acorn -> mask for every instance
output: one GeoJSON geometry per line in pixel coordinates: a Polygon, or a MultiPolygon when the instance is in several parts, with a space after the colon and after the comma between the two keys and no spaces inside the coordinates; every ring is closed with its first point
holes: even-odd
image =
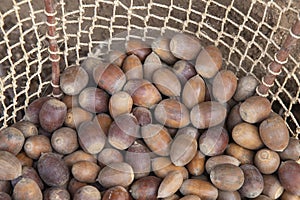
{"type": "Polygon", "coordinates": [[[284,189],[290,193],[296,195],[300,196],[300,164],[295,161],[291,160],[287,160],[289,161],[282,162],[278,170],[278,174],[280,182],[284,189]]]}
{"type": "Polygon", "coordinates": [[[47,188],[43,193],[44,200],[70,200],[71,198],[69,192],[65,189],[61,187],[49,187],[51,188],[47,188]]]}
{"type": "Polygon", "coordinates": [[[8,180],[0,180],[0,192],[6,193],[9,194],[11,193],[12,186],[10,181],[8,180]]]}
{"type": "Polygon", "coordinates": [[[197,142],[195,138],[190,135],[185,134],[181,134],[175,138],[171,145],[170,153],[170,157],[172,162],[175,166],[184,166],[190,162],[193,159],[197,152],[197,142]]]}
{"type": "Polygon", "coordinates": [[[257,200],[273,200],[271,198],[265,195],[260,195],[257,197],[252,199],[257,200]]]}
{"type": "Polygon", "coordinates": [[[230,100],[235,93],[237,86],[237,78],[233,72],[229,70],[221,70],[221,71],[217,73],[213,80],[212,90],[214,98],[218,101],[222,103],[224,103],[230,100]]]}
{"type": "Polygon", "coordinates": [[[108,110],[109,95],[103,90],[99,88],[92,87],[88,87],[84,89],[83,89],[79,95],[78,100],[81,107],[86,110],[92,113],[96,113],[107,112],[108,110]]]}
{"type": "Polygon", "coordinates": [[[34,200],[42,200],[43,198],[42,192],[41,191],[39,187],[35,181],[29,178],[22,178],[15,186],[13,190],[12,198],[15,200],[29,200],[27,199],[34,200]]]}
{"type": "Polygon", "coordinates": [[[242,101],[254,95],[256,87],[257,87],[258,83],[258,81],[252,76],[250,74],[239,79],[238,82],[236,91],[233,97],[235,101],[242,101]]]}
{"type": "Polygon", "coordinates": [[[153,74],[152,79],[152,80],[155,85],[162,94],[169,97],[176,96],[180,96],[181,92],[181,86],[180,82],[178,78],[175,74],[171,69],[172,68],[165,67],[157,69],[153,74]]]}
{"type": "Polygon", "coordinates": [[[173,65],[176,62],[177,58],[171,53],[170,48],[170,43],[171,39],[167,37],[161,36],[163,37],[159,37],[155,38],[151,45],[153,52],[154,52],[158,55],[161,60],[169,65],[173,65]]]}
{"type": "Polygon", "coordinates": [[[126,77],[122,70],[117,66],[113,64],[111,64],[101,63],[99,66],[94,69],[93,74],[94,79],[95,83],[97,83],[100,88],[104,89],[107,93],[112,94],[116,93],[122,89],[126,81],[126,77]]]}
{"type": "Polygon", "coordinates": [[[239,110],[241,118],[245,121],[249,123],[256,123],[261,121],[265,119],[270,115],[271,111],[271,105],[270,101],[267,98],[258,96],[253,96],[248,98],[240,105],[240,109],[239,110]]]}
{"type": "Polygon", "coordinates": [[[100,113],[96,115],[93,120],[96,124],[98,124],[103,131],[106,136],[108,133],[109,128],[113,120],[112,119],[109,114],[104,113],[100,113]]]}
{"type": "Polygon", "coordinates": [[[170,50],[173,55],[177,58],[185,60],[192,60],[196,58],[202,47],[201,43],[200,43],[199,39],[194,36],[186,34],[179,33],[175,35],[174,35],[171,40],[170,43],[170,50]]]}
{"type": "Polygon", "coordinates": [[[108,141],[111,145],[117,149],[122,150],[126,149],[131,145],[132,145],[136,138],[139,137],[139,129],[136,118],[131,114],[127,113],[117,116],[114,122],[113,121],[109,129],[108,136],[108,141]]]}
{"type": "Polygon", "coordinates": [[[38,159],[41,155],[42,153],[51,152],[52,152],[52,150],[51,143],[49,138],[43,135],[34,135],[36,136],[32,136],[26,139],[24,146],[24,150],[27,156],[33,159],[38,159]]]}
{"type": "Polygon", "coordinates": [[[227,112],[225,107],[221,104],[219,102],[209,101],[205,101],[207,102],[202,102],[198,104],[193,107],[190,113],[190,119],[193,126],[199,129],[205,129],[210,127],[215,126],[221,123],[225,120],[227,112]]]}
{"type": "Polygon", "coordinates": [[[214,156],[209,158],[206,162],[205,164],[205,168],[207,173],[210,174],[212,169],[217,166],[219,165],[226,164],[230,164],[235,166],[239,166],[241,162],[237,159],[234,157],[227,155],[217,155],[219,156],[214,156]]]}
{"type": "Polygon", "coordinates": [[[124,162],[120,162],[116,163],[111,163],[107,166],[106,166],[102,169],[101,170],[98,176],[97,180],[102,186],[107,188],[115,186],[121,186],[126,187],[130,185],[133,182],[134,178],[134,173],[132,167],[128,164],[124,162]]]}
{"type": "Polygon", "coordinates": [[[240,104],[239,102],[238,104],[237,104],[231,108],[230,112],[228,113],[226,121],[227,129],[230,133],[234,127],[238,124],[244,121],[242,119],[239,112],[240,104]]]}
{"type": "Polygon", "coordinates": [[[78,99],[78,95],[64,95],[62,99],[62,103],[63,101],[67,107],[67,109],[73,108],[74,107],[78,107],[79,105],[78,99]]]}
{"type": "Polygon", "coordinates": [[[199,141],[199,148],[201,152],[205,155],[210,156],[214,156],[222,154],[225,150],[227,146],[229,141],[229,137],[227,132],[224,128],[220,126],[216,126],[208,129],[200,136],[199,141]]]}
{"type": "Polygon", "coordinates": [[[143,138],[144,141],[150,150],[156,154],[162,156],[168,156],[170,152],[170,148],[172,140],[171,136],[170,135],[166,129],[162,125],[158,124],[151,124],[141,127],[141,134],[143,138]]]}
{"type": "Polygon", "coordinates": [[[74,164],[80,161],[87,161],[95,163],[97,163],[97,160],[95,156],[91,154],[85,152],[81,150],[77,150],[70,154],[63,157],[63,159],[65,163],[68,167],[72,167],[73,165],[74,164]]]}
{"type": "Polygon", "coordinates": [[[141,40],[133,39],[131,39],[125,43],[126,53],[129,55],[134,54],[143,62],[146,58],[151,52],[151,47],[145,42],[141,40]]]}
{"type": "Polygon", "coordinates": [[[154,111],[154,116],[157,121],[165,126],[172,128],[181,128],[187,126],[190,122],[189,112],[185,105],[178,101],[174,99],[164,99],[157,105],[154,111]]]}
{"type": "Polygon", "coordinates": [[[218,196],[217,200],[241,200],[241,199],[240,195],[238,191],[234,191],[232,192],[230,191],[226,191],[218,190],[218,196]]]}
{"type": "Polygon", "coordinates": [[[278,168],[280,164],[280,158],[278,154],[276,152],[266,148],[260,150],[255,154],[254,161],[255,166],[258,168],[261,173],[266,174],[271,174],[275,172],[278,168]]]}
{"type": "Polygon", "coordinates": [[[138,123],[140,126],[144,126],[152,123],[152,114],[150,110],[144,107],[135,107],[134,109],[133,107],[132,113],[136,118],[138,122],[138,123]]]}
{"type": "Polygon", "coordinates": [[[152,169],[154,173],[157,177],[164,178],[172,171],[178,171],[181,173],[184,180],[188,178],[189,175],[187,169],[184,167],[179,166],[175,166],[171,161],[169,157],[155,157],[157,158],[153,158],[151,162],[152,169]]]}
{"type": "Polygon", "coordinates": [[[131,200],[130,194],[128,192],[124,187],[120,186],[114,186],[116,187],[112,187],[105,191],[105,192],[102,198],[100,199],[105,200],[131,200]]]}
{"type": "Polygon", "coordinates": [[[210,179],[213,184],[219,189],[225,191],[230,191],[232,192],[237,190],[242,187],[242,186],[244,182],[244,174],[242,170],[237,166],[230,164],[220,164],[218,165],[217,165],[213,168],[212,169],[210,173],[210,179]]]}
{"type": "Polygon", "coordinates": [[[188,179],[184,181],[180,188],[180,190],[181,194],[186,195],[196,195],[200,197],[200,199],[217,199],[218,195],[218,191],[210,182],[201,180],[199,179],[188,179]]]}
{"type": "Polygon", "coordinates": [[[248,164],[244,164],[239,167],[243,170],[244,176],[244,183],[240,189],[239,190],[241,196],[248,198],[253,198],[257,197],[262,193],[264,186],[264,184],[263,177],[259,171],[254,165],[248,164]]]}
{"type": "Polygon", "coordinates": [[[298,160],[300,156],[300,144],[298,139],[290,137],[288,146],[283,150],[285,151],[279,152],[279,155],[282,160],[298,160]]]}
{"type": "Polygon", "coordinates": [[[75,163],[74,163],[71,170],[73,177],[77,180],[81,182],[90,183],[95,183],[96,181],[96,179],[100,171],[100,167],[96,164],[94,162],[86,161],[80,161],[75,163]]]}
{"type": "Polygon", "coordinates": [[[62,127],[62,128],[56,130],[52,135],[51,140],[51,144],[54,150],[59,153],[62,154],[69,154],[73,152],[78,148],[79,144],[78,145],[77,135],[76,131],[70,128],[66,127],[62,127]]]}
{"type": "Polygon", "coordinates": [[[284,191],[281,197],[280,196],[281,200],[300,200],[300,196],[296,195],[293,194],[288,192],[289,191],[284,190],[284,191]]]}
{"type": "Polygon", "coordinates": [[[235,142],[241,146],[248,149],[252,150],[256,150],[262,148],[264,145],[260,137],[259,132],[257,127],[251,124],[245,122],[241,122],[243,123],[240,123],[235,126],[234,127],[232,131],[232,137],[235,142]]]}
{"type": "Polygon", "coordinates": [[[156,53],[152,52],[146,58],[143,67],[143,75],[144,79],[145,79],[151,82],[153,81],[152,76],[153,78],[153,73],[157,70],[163,67],[162,63],[159,57],[156,53]]]}
{"type": "Polygon", "coordinates": [[[127,80],[134,79],[142,79],[143,77],[143,68],[142,64],[140,60],[137,56],[133,54],[134,55],[127,56],[124,61],[122,66],[122,70],[124,71],[127,80]]]}
{"type": "Polygon", "coordinates": [[[144,79],[136,79],[132,80],[128,80],[123,89],[125,91],[130,94],[133,100],[133,104],[137,106],[141,106],[145,107],[150,108],[157,103],[162,99],[161,95],[157,89],[153,84],[148,81],[144,79]]]}
{"type": "Polygon", "coordinates": [[[43,104],[39,113],[39,118],[40,124],[42,128],[49,132],[52,132],[59,128],[63,125],[67,112],[67,108],[65,104],[63,102],[53,98],[54,99],[50,99],[43,104]]]}
{"type": "Polygon", "coordinates": [[[10,127],[18,128],[17,129],[21,131],[24,137],[27,138],[34,135],[38,135],[38,130],[36,126],[36,125],[31,122],[27,121],[19,121],[15,123],[10,127]]]}
{"type": "Polygon", "coordinates": [[[153,199],[157,199],[157,194],[159,186],[161,182],[161,179],[157,177],[153,176],[147,176],[134,181],[129,190],[131,194],[134,199],[144,200],[153,199]]]}
{"type": "Polygon", "coordinates": [[[103,167],[110,164],[111,163],[119,162],[123,162],[124,160],[123,154],[118,150],[113,148],[105,148],[97,155],[97,159],[100,166],[103,167]]]}
{"type": "Polygon", "coordinates": [[[0,199],[3,200],[11,200],[11,196],[8,194],[4,192],[0,192],[0,199]]]}
{"type": "Polygon", "coordinates": [[[106,137],[99,125],[94,122],[90,121],[88,121],[81,123],[81,125],[79,127],[77,132],[79,144],[82,149],[86,152],[92,154],[96,154],[100,152],[104,147],[106,141],[106,137]]]}
{"type": "Polygon", "coordinates": [[[83,122],[87,121],[91,121],[93,117],[93,114],[79,107],[72,107],[67,110],[66,118],[65,119],[64,124],[69,127],[74,129],[79,127],[79,125],[83,122]]]}
{"type": "Polygon", "coordinates": [[[27,156],[25,152],[23,151],[21,151],[21,152],[16,155],[16,156],[21,163],[22,166],[32,167],[33,163],[33,159],[27,156]]]}
{"type": "MultiPolygon", "coordinates": [[[[162,199],[164,200],[179,200],[180,198],[178,194],[174,194],[168,197],[162,199]]],[[[197,195],[187,195],[190,196],[195,196],[197,195]]],[[[199,198],[197,199],[195,200],[197,200],[201,199],[197,196],[199,198]]]]}
{"type": "Polygon", "coordinates": [[[185,85],[182,92],[182,101],[185,106],[189,109],[192,109],[195,105],[204,101],[205,99],[205,83],[203,79],[198,75],[196,75],[188,80],[185,85]]]}
{"type": "Polygon", "coordinates": [[[41,97],[35,100],[31,103],[30,103],[25,111],[24,120],[27,121],[31,122],[35,124],[39,124],[39,113],[43,104],[50,99],[52,98],[50,97],[44,96],[46,97],[41,97]]]}
{"type": "Polygon", "coordinates": [[[170,196],[176,193],[179,189],[181,186],[183,182],[183,178],[181,173],[178,171],[171,171],[162,181],[159,186],[157,198],[165,198],[170,196]]]}
{"type": "Polygon", "coordinates": [[[191,175],[195,176],[199,176],[199,175],[203,174],[205,167],[205,155],[200,152],[202,151],[197,151],[197,152],[193,158],[187,165],[186,167],[191,175]]]}
{"type": "Polygon", "coordinates": [[[201,200],[199,196],[195,195],[187,195],[183,197],[178,200],[201,200]]]}
{"type": "Polygon", "coordinates": [[[86,73],[85,69],[79,66],[72,66],[67,68],[61,73],[60,80],[60,87],[63,92],[68,95],[76,95],[80,93],[87,85],[89,81],[89,77],[87,71],[86,73]]]}
{"type": "Polygon", "coordinates": [[[122,114],[129,113],[131,112],[133,104],[133,101],[131,97],[128,93],[123,91],[119,91],[111,96],[109,100],[109,112],[112,118],[114,118],[122,114]]]}
{"type": "Polygon", "coordinates": [[[12,127],[7,127],[1,130],[0,131],[0,150],[3,151],[7,151],[15,155],[16,155],[21,151],[25,140],[24,136],[20,130],[11,126],[12,127]]]}
{"type": "Polygon", "coordinates": [[[253,164],[254,154],[255,153],[251,150],[244,148],[237,144],[233,142],[228,145],[226,149],[226,154],[233,157],[237,159],[242,163],[239,164],[253,164]]]}
{"type": "Polygon", "coordinates": [[[289,141],[289,132],[284,120],[279,116],[274,116],[276,117],[270,117],[266,119],[261,123],[259,127],[259,131],[261,139],[266,146],[270,149],[274,151],[282,152],[288,145],[289,141]]]}
{"type": "Polygon", "coordinates": [[[97,188],[93,186],[89,185],[85,185],[87,186],[84,186],[80,188],[76,191],[74,195],[73,200],[100,200],[101,198],[101,194],[97,188]]]}
{"type": "Polygon", "coordinates": [[[37,168],[40,176],[41,178],[47,185],[52,186],[62,186],[68,182],[69,178],[69,170],[66,164],[61,158],[62,157],[58,154],[52,153],[43,153],[39,159],[37,164],[37,168]]]}
{"type": "Polygon", "coordinates": [[[264,184],[264,188],[262,194],[264,194],[272,199],[278,199],[282,194],[284,190],[284,189],[278,179],[276,175],[263,175],[264,184]]]}
{"type": "Polygon", "coordinates": [[[113,50],[109,52],[108,55],[108,59],[109,63],[111,63],[118,66],[119,67],[121,67],[123,63],[127,56],[128,55],[124,54],[126,53],[118,50],[113,50]]]}
{"type": "Polygon", "coordinates": [[[125,160],[133,169],[135,179],[138,179],[142,177],[148,176],[151,170],[151,163],[150,152],[147,147],[146,148],[143,144],[136,142],[134,142],[127,150],[125,156],[125,160]]]}
{"type": "Polygon", "coordinates": [[[80,182],[78,181],[74,178],[72,178],[68,183],[67,189],[71,196],[73,197],[77,190],[82,187],[87,185],[87,183],[80,182]]]}
{"type": "Polygon", "coordinates": [[[182,85],[185,85],[188,80],[196,75],[197,73],[194,66],[191,62],[184,60],[178,60],[173,66],[173,72],[176,74],[180,81],[182,85]]]}
{"type": "MultiPolygon", "coordinates": [[[[100,64],[102,63],[102,60],[99,58],[95,56],[89,56],[84,60],[83,61],[80,66],[88,73],[89,77],[92,77],[94,68],[95,68],[100,64]]],[[[91,83],[91,80],[89,80],[89,83],[91,83]]]]}
{"type": "Polygon", "coordinates": [[[44,184],[40,177],[39,176],[35,168],[31,167],[23,166],[22,169],[22,176],[18,177],[18,178],[11,181],[11,182],[14,187],[16,183],[17,184],[22,178],[29,178],[35,181],[41,190],[45,189],[44,188],[44,184]]]}
{"type": "Polygon", "coordinates": [[[21,163],[16,157],[16,156],[11,153],[7,151],[0,151],[0,180],[4,181],[7,180],[12,180],[18,177],[22,174],[22,167],[21,163]]]}
{"type": "Polygon", "coordinates": [[[199,130],[191,126],[187,126],[182,128],[181,128],[176,131],[176,133],[175,137],[180,136],[178,135],[184,134],[192,136],[194,139],[198,140],[198,139],[200,135],[199,131],[197,131],[199,130]]]}

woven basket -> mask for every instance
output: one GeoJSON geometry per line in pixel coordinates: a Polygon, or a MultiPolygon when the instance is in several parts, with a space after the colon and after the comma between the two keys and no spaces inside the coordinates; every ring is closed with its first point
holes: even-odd
{"type": "Polygon", "coordinates": [[[203,45],[214,44],[221,49],[223,56],[223,68],[228,68],[232,70],[240,77],[250,74],[263,84],[258,90],[260,95],[266,95],[272,102],[273,110],[282,115],[288,126],[292,136],[298,137],[300,130],[300,45],[298,41],[300,30],[299,1],[267,0],[248,0],[244,1],[230,0],[188,0],[173,0],[169,1],[155,0],[61,0],[54,1],[46,0],[48,6],[44,8],[44,2],[39,0],[6,0],[0,2],[0,129],[22,119],[26,107],[37,98],[51,93],[51,66],[59,66],[61,70],[74,64],[79,64],[89,55],[100,56],[110,50],[115,41],[121,41],[133,37],[138,37],[144,40],[153,39],[153,32],[159,35],[170,31],[191,33],[201,39],[203,45]]]}

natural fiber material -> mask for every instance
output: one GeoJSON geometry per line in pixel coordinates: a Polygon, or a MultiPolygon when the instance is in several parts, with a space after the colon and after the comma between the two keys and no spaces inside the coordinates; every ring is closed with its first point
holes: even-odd
{"type": "MultiPolygon", "coordinates": [[[[114,42],[123,41],[131,37],[140,37],[144,39],[153,39],[153,31],[162,35],[169,30],[188,32],[200,38],[204,45],[211,44],[217,45],[221,49],[224,58],[223,67],[231,69],[240,77],[249,74],[254,75],[260,82],[274,56],[279,50],[288,34],[291,27],[299,16],[300,2],[295,0],[284,1],[280,0],[267,1],[263,0],[248,0],[244,1],[232,0],[174,0],[168,1],[153,0],[57,0],[56,26],[58,33],[57,38],[59,49],[61,70],[73,64],[79,64],[88,55],[104,55],[114,42]]],[[[49,56],[48,41],[56,35],[46,35],[47,21],[42,0],[7,0],[0,2],[0,129],[22,118],[24,111],[28,104],[38,97],[49,93],[51,74],[51,64],[49,56]]],[[[300,99],[300,45],[299,40],[291,53],[287,62],[282,69],[282,73],[278,76],[268,96],[273,104],[273,110],[282,115],[286,121],[291,132],[296,137],[300,132],[300,99]]]]}

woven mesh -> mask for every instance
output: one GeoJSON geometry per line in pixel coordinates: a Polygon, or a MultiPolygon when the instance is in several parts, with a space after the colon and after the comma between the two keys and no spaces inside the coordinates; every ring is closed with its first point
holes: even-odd
{"type": "MultiPolygon", "coordinates": [[[[224,59],[224,68],[232,69],[240,77],[249,74],[253,75],[260,81],[266,70],[268,65],[273,59],[275,53],[279,50],[291,27],[296,20],[300,9],[300,1],[270,0],[248,0],[244,1],[232,0],[173,0],[169,1],[159,0],[67,0],[57,0],[57,18],[58,42],[61,52],[61,70],[73,64],[79,64],[88,55],[95,54],[95,47],[102,47],[100,53],[106,53],[102,49],[109,50],[114,42],[126,39],[117,34],[125,32],[129,37],[140,37],[144,39],[152,39],[152,31],[162,34],[170,30],[188,32],[200,38],[204,45],[212,44],[216,45],[221,49],[224,59]],[[136,29],[140,34],[136,35],[136,29]]],[[[0,2],[0,129],[14,122],[20,120],[28,104],[38,97],[48,94],[49,85],[51,77],[51,64],[48,57],[48,44],[46,34],[46,17],[44,13],[43,2],[39,0],[6,0],[0,2]]],[[[292,134],[298,136],[300,129],[300,102],[299,98],[300,88],[300,46],[298,41],[296,48],[292,51],[288,62],[269,93],[269,98],[273,104],[273,110],[283,115],[292,134]]]]}

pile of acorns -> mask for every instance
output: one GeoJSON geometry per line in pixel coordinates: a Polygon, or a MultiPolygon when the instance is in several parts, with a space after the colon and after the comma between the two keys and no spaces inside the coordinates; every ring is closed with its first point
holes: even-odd
{"type": "Polygon", "coordinates": [[[30,104],[23,120],[0,131],[0,199],[29,200],[72,200],[127,200],[131,199],[146,200],[162,199],[167,200],[229,200],[248,199],[265,200],[281,198],[283,200],[299,200],[300,190],[300,166],[297,162],[300,154],[299,140],[290,137],[284,120],[278,114],[271,112],[271,103],[267,98],[253,96],[258,82],[251,76],[246,76],[238,80],[233,71],[222,69],[222,56],[220,50],[214,46],[203,47],[198,39],[193,36],[178,33],[171,38],[165,37],[156,38],[151,45],[139,40],[134,39],[127,41],[125,46],[126,52],[112,50],[104,60],[89,56],[80,66],[72,66],[63,71],[60,78],[60,86],[65,95],[62,100],[49,97],[41,97],[30,104]]]}

